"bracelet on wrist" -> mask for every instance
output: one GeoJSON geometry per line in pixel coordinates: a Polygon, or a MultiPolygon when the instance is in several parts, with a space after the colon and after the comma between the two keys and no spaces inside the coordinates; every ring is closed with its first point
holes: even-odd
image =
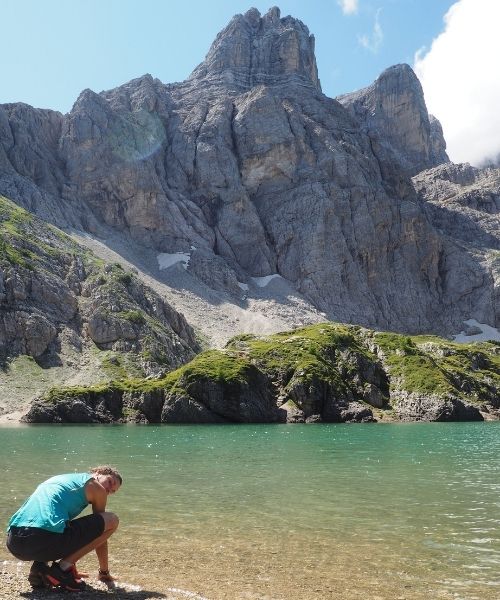
{"type": "Polygon", "coordinates": [[[99,569],[99,574],[102,575],[108,575],[110,574],[109,570],[107,570],[99,569]]]}

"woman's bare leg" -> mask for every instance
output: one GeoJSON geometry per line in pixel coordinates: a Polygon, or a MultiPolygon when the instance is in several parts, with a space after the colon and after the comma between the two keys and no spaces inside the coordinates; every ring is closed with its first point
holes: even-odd
{"type": "Polygon", "coordinates": [[[104,512],[105,513],[100,513],[104,520],[105,526],[103,533],[97,538],[68,556],[63,558],[62,560],[74,564],[81,558],[93,550],[95,550],[99,561],[100,570],[108,570],[108,549],[107,540],[116,530],[119,523],[119,519],[114,513],[104,512]]]}

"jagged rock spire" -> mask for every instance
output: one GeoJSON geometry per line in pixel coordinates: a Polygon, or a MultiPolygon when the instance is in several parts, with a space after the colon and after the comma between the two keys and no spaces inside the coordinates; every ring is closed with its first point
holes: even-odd
{"type": "Polygon", "coordinates": [[[314,36],[310,34],[308,29],[301,21],[289,16],[281,18],[279,8],[273,7],[263,17],[257,9],[252,8],[243,15],[239,14],[234,17],[225,29],[218,34],[205,59],[192,73],[191,79],[200,79],[221,80],[248,88],[261,84],[269,85],[282,84],[289,80],[296,80],[321,90],[314,51],[314,36]]]}

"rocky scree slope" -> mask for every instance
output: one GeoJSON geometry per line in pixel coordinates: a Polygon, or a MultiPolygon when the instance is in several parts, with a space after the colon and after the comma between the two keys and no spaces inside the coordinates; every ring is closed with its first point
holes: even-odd
{"type": "MultiPolygon", "coordinates": [[[[117,376],[163,374],[192,358],[201,349],[193,331],[182,316],[151,290],[147,288],[130,272],[126,272],[117,264],[107,264],[98,260],[55,227],[49,225],[4,197],[0,197],[0,363],[3,376],[8,376],[11,363],[22,355],[29,357],[43,368],[69,366],[68,381],[78,370],[81,362],[92,357],[92,381],[108,380],[117,376]]],[[[0,394],[0,406],[3,410],[8,399],[5,387],[0,394]]]]}
{"type": "Polygon", "coordinates": [[[325,323],[270,336],[239,335],[232,339],[223,351],[212,350],[201,353],[192,361],[160,380],[124,380],[87,388],[59,388],[34,401],[24,420],[28,422],[82,422],[203,423],[252,422],[257,423],[292,422],[371,422],[377,420],[425,420],[436,421],[481,420],[499,415],[500,345],[493,343],[462,345],[431,336],[406,336],[369,330],[354,326],[325,323]]]}
{"type": "Polygon", "coordinates": [[[481,249],[489,248],[494,252],[500,250],[500,169],[496,168],[479,169],[467,164],[458,164],[448,163],[431,169],[425,170],[413,177],[412,181],[419,198],[425,203],[425,208],[434,224],[449,236],[466,244],[481,249]]]}
{"type": "Polygon", "coordinates": [[[480,294],[477,295],[477,310],[486,317],[485,322],[499,326],[498,311],[500,304],[500,169],[496,168],[479,169],[466,164],[447,163],[431,169],[425,170],[413,177],[412,181],[423,208],[434,226],[445,235],[453,239],[475,257],[482,267],[474,276],[474,282],[480,294]]]}
{"type": "Polygon", "coordinates": [[[416,194],[410,176],[447,160],[440,124],[427,114],[420,84],[408,65],[398,65],[388,70],[368,89],[334,100],[322,94],[314,54],[314,39],[304,24],[274,8],[262,16],[255,8],[235,17],[217,37],[205,60],[185,82],[166,85],[148,75],[101,94],[84,90],[67,116],[18,104],[0,105],[0,189],[21,205],[51,221],[98,234],[101,222],[159,252],[191,254],[188,272],[214,288],[227,290],[228,297],[239,294],[239,284],[247,284],[250,278],[279,274],[330,319],[407,332],[439,332],[445,334],[459,331],[465,318],[496,325],[500,324],[491,269],[481,255],[438,229],[416,194]]]}

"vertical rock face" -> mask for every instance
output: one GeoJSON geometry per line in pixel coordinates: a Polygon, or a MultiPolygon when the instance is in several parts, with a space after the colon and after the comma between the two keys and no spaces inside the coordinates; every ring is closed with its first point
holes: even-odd
{"type": "Polygon", "coordinates": [[[32,180],[36,185],[55,195],[59,195],[62,182],[64,178],[59,161],[57,160],[58,146],[63,117],[60,113],[49,110],[36,109],[24,104],[5,104],[0,109],[0,124],[1,160],[2,170],[10,167],[20,175],[32,180]],[[40,161],[41,155],[46,160],[40,161]]]}
{"type": "Polygon", "coordinates": [[[24,208],[44,219],[59,226],[83,228],[94,221],[94,217],[72,190],[72,184],[67,175],[65,167],[66,158],[60,147],[63,130],[67,117],[56,111],[37,109],[22,103],[0,105],[0,193],[15,201],[24,208]]]}
{"type": "Polygon", "coordinates": [[[266,85],[274,85],[288,82],[292,77],[319,90],[320,88],[314,51],[314,36],[310,35],[307,27],[301,22],[291,17],[280,18],[280,9],[275,7],[262,17],[257,9],[253,8],[243,15],[236,15],[229,24],[216,38],[204,62],[197,67],[190,79],[200,79],[217,80],[247,88],[261,84],[266,85]]]}
{"type": "Polygon", "coordinates": [[[430,161],[432,165],[438,165],[449,162],[449,159],[446,150],[446,142],[444,138],[443,130],[440,122],[437,118],[430,114],[429,113],[430,135],[430,161]]]}
{"type": "MultiPolygon", "coordinates": [[[[67,116],[36,113],[43,122],[19,139],[8,137],[18,109],[8,104],[0,110],[0,127],[5,133],[0,191],[20,181],[39,193],[38,211],[49,202],[58,216],[70,207],[81,227],[93,231],[99,221],[130,234],[143,244],[163,252],[188,252],[195,246],[208,270],[213,256],[213,272],[206,282],[222,277],[233,284],[251,276],[282,275],[332,319],[403,331],[450,333],[481,304],[479,321],[496,313],[494,302],[483,299],[491,283],[486,262],[435,228],[411,184],[410,175],[448,160],[439,122],[429,118],[419,82],[410,67],[400,64],[385,71],[372,86],[332,101],[321,93],[314,54],[314,41],[304,24],[273,9],[263,16],[255,9],[236,16],[217,37],[205,60],[184,83],[165,85],[147,75],[101,95],[85,89],[67,116]],[[30,144],[36,147],[38,130],[44,145],[24,164],[30,144]]],[[[25,123],[35,118],[28,110],[25,123]]]]}
{"type": "Polygon", "coordinates": [[[412,69],[406,63],[386,69],[370,87],[337,98],[344,105],[367,133],[377,143],[375,151],[378,157],[384,161],[397,161],[398,165],[406,174],[413,175],[424,169],[432,167],[449,160],[446,154],[446,146],[439,121],[432,116],[432,127],[425,104],[422,87],[412,69]]]}

